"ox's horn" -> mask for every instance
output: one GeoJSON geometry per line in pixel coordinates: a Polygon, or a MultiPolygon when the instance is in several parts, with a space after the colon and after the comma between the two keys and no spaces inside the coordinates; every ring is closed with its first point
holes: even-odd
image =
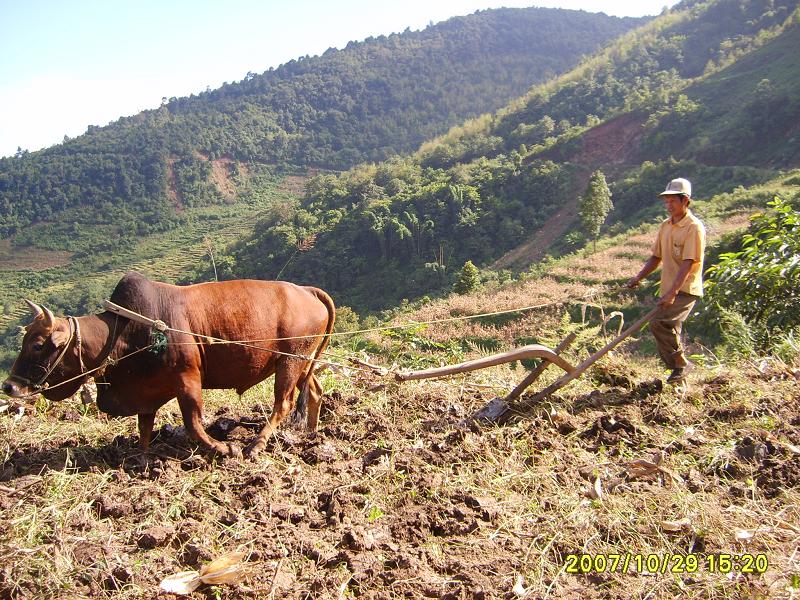
{"type": "Polygon", "coordinates": [[[34,315],[34,318],[37,319],[40,317],[44,316],[44,312],[41,306],[38,305],[27,299],[24,299],[24,301],[28,306],[34,315]]]}
{"type": "Polygon", "coordinates": [[[44,323],[46,328],[52,329],[55,323],[56,319],[55,315],[53,314],[51,310],[46,307],[42,305],[45,320],[44,323]]]}
{"type": "Polygon", "coordinates": [[[34,320],[38,320],[40,318],[44,319],[44,323],[45,327],[52,328],[55,323],[56,318],[50,309],[41,305],[38,305],[27,299],[24,300],[34,314],[34,320]]]}

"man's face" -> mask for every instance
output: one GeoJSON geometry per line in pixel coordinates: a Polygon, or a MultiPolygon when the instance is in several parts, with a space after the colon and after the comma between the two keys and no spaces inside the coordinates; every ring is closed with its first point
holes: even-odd
{"type": "Polygon", "coordinates": [[[684,199],[684,197],[678,194],[671,194],[663,196],[663,197],[666,210],[673,219],[677,218],[681,218],[685,215],[687,208],[687,203],[684,199]]]}

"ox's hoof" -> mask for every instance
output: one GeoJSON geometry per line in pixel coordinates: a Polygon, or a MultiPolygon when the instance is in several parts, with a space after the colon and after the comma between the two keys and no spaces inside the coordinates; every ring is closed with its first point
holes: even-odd
{"type": "Polygon", "coordinates": [[[255,459],[262,451],[266,445],[263,441],[257,439],[248,445],[244,452],[245,456],[250,459],[255,459]]]}
{"type": "Polygon", "coordinates": [[[220,457],[228,457],[236,459],[243,459],[242,449],[237,444],[229,443],[218,443],[208,449],[208,458],[212,459],[220,457]]]}
{"type": "Polygon", "coordinates": [[[243,454],[241,448],[237,444],[231,443],[226,443],[227,448],[225,454],[232,458],[239,459],[243,459],[243,454]]]}

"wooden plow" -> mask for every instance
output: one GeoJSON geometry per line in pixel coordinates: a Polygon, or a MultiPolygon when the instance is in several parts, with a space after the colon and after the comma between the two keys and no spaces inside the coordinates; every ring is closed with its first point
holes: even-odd
{"type": "MultiPolygon", "coordinates": [[[[395,373],[395,380],[405,381],[441,377],[467,372],[514,361],[535,358],[543,361],[532,371],[504,398],[495,398],[472,416],[473,420],[501,424],[506,423],[516,415],[523,415],[543,400],[583,374],[589,367],[649,321],[660,308],[656,306],[623,331],[619,331],[616,337],[602,348],[574,367],[559,354],[570,346],[576,337],[575,333],[569,334],[554,350],[542,345],[530,345],[510,351],[454,365],[415,371],[401,371],[395,373]],[[550,364],[555,364],[564,370],[565,374],[541,391],[520,401],[521,394],[540,377],[550,364]]],[[[603,322],[604,327],[609,318],[620,313],[613,313],[603,322]]]]}

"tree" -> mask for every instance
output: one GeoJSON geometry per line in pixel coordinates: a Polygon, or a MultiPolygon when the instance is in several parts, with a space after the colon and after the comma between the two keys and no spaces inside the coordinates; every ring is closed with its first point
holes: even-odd
{"type": "Polygon", "coordinates": [[[480,282],[479,277],[479,269],[473,264],[471,260],[467,260],[462,269],[453,289],[457,294],[466,294],[478,288],[480,282]]]}
{"type": "Polygon", "coordinates": [[[214,243],[210,236],[206,235],[203,239],[203,244],[207,254],[209,257],[213,268],[214,274],[214,280],[219,282],[217,268],[215,260],[214,251],[214,243]]]}
{"type": "Polygon", "coordinates": [[[612,196],[604,175],[601,170],[597,170],[591,176],[586,190],[581,199],[579,212],[583,229],[587,237],[592,239],[594,248],[602,225],[605,221],[609,212],[613,209],[612,196]]]}

